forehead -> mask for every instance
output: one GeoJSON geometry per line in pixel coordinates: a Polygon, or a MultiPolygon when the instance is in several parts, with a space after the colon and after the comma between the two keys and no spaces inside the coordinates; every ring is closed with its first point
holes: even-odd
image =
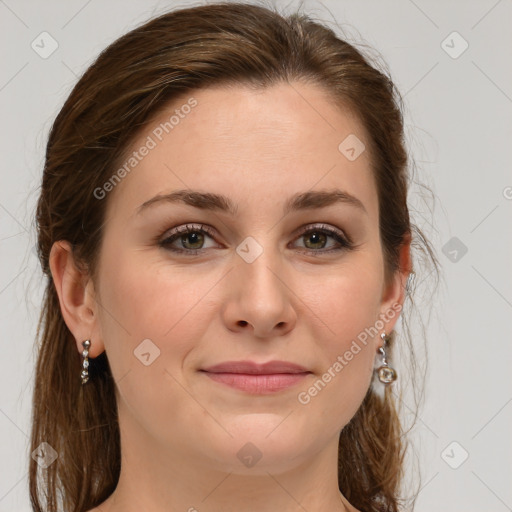
{"type": "Polygon", "coordinates": [[[370,211],[377,198],[370,163],[369,141],[365,130],[357,118],[349,110],[336,105],[323,89],[312,85],[294,83],[276,85],[268,88],[255,90],[245,86],[216,87],[192,91],[175,99],[154,115],[127,150],[118,166],[128,170],[109,196],[109,208],[120,212],[124,218],[133,216],[138,206],[155,195],[188,188],[227,195],[233,198],[234,202],[261,207],[261,200],[284,201],[288,195],[309,190],[340,188],[360,198],[370,211]]]}

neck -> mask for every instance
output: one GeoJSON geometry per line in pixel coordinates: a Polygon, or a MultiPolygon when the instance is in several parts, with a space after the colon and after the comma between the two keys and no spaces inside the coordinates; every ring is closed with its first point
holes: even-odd
{"type": "Polygon", "coordinates": [[[338,441],[337,436],[322,450],[285,469],[264,465],[264,455],[259,462],[242,474],[239,469],[225,467],[225,463],[210,459],[204,450],[191,454],[187,446],[181,452],[179,443],[166,451],[145,436],[141,435],[142,431],[129,428],[121,430],[122,458],[120,479],[115,491],[98,509],[102,512],[139,512],[144,509],[153,512],[166,512],[173,510],[192,512],[228,511],[242,509],[246,512],[294,512],[298,510],[343,512],[356,511],[340,493],[337,480],[337,465],[338,441]]]}

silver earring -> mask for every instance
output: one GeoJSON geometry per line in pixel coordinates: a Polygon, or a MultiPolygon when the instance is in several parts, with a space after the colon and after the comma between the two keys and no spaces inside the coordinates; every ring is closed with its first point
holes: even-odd
{"type": "Polygon", "coordinates": [[[393,382],[397,379],[397,373],[395,369],[389,366],[386,357],[385,349],[386,345],[386,334],[382,332],[381,337],[383,341],[383,346],[378,349],[379,354],[382,356],[382,365],[377,370],[379,380],[384,384],[389,384],[393,382]]]}
{"type": "Polygon", "coordinates": [[[84,348],[82,355],[84,357],[83,364],[83,368],[81,373],[82,385],[86,384],[87,383],[89,379],[88,372],[89,363],[88,358],[89,349],[90,345],[91,345],[90,340],[86,340],[81,343],[84,348]]]}

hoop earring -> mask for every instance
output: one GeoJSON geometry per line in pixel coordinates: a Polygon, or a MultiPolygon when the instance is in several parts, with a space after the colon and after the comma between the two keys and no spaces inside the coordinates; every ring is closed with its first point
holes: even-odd
{"type": "Polygon", "coordinates": [[[378,349],[379,354],[382,356],[382,365],[376,370],[378,375],[379,381],[386,385],[387,385],[393,382],[397,379],[397,373],[395,369],[389,366],[386,357],[385,349],[387,340],[385,333],[381,333],[381,337],[383,341],[383,346],[378,349]]]}
{"type": "Polygon", "coordinates": [[[84,357],[83,364],[83,368],[81,373],[82,385],[86,384],[87,383],[89,379],[88,372],[89,363],[88,358],[89,349],[90,345],[91,345],[90,340],[86,340],[81,343],[84,348],[82,355],[84,357]]]}

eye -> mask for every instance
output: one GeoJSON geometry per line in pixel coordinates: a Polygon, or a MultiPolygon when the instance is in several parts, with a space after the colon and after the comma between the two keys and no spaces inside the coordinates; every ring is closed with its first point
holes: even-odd
{"type": "Polygon", "coordinates": [[[205,236],[213,238],[214,234],[212,230],[208,226],[202,225],[187,224],[173,229],[166,238],[159,243],[159,245],[173,252],[179,253],[198,254],[203,249],[202,245],[204,244],[205,236]],[[172,246],[176,241],[182,246],[178,248],[172,246]]]}
{"type": "Polygon", "coordinates": [[[305,252],[316,255],[351,249],[352,245],[351,241],[340,230],[324,224],[318,224],[320,225],[307,226],[299,232],[299,239],[304,239],[306,243],[305,244],[306,251],[305,252]],[[334,239],[339,245],[324,251],[324,249],[329,238],[334,239]]]}
{"type": "MultiPolygon", "coordinates": [[[[300,241],[301,238],[306,241],[304,252],[317,256],[322,254],[335,252],[352,248],[352,242],[340,230],[324,224],[308,226],[301,229],[297,236],[300,241]],[[338,244],[326,250],[324,249],[329,238],[333,239],[338,244]]],[[[208,226],[201,224],[186,224],[173,229],[167,234],[169,235],[159,242],[160,246],[175,253],[184,253],[188,255],[196,255],[200,253],[204,250],[213,247],[204,247],[205,238],[214,238],[215,234],[213,230],[208,226]],[[176,243],[181,246],[175,247],[176,243]]]]}

